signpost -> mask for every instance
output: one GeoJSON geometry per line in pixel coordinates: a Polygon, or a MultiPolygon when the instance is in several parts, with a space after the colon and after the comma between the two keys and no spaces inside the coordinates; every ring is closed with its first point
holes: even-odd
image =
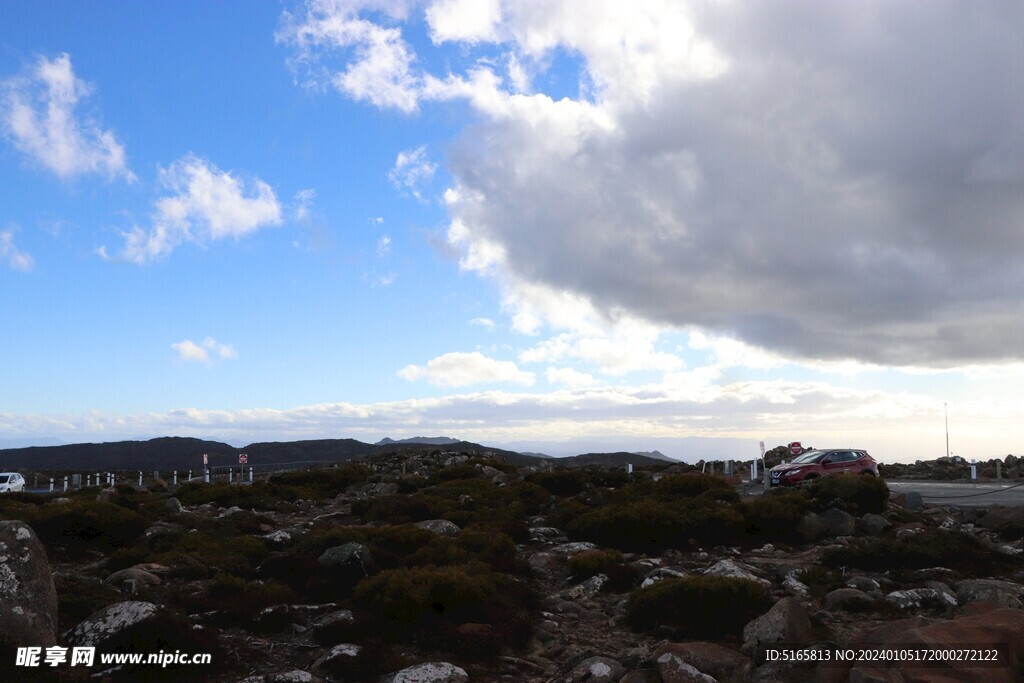
{"type": "Polygon", "coordinates": [[[803,448],[800,442],[791,442],[788,446],[792,455],[799,455],[803,452],[803,448]]]}
{"type": "Polygon", "coordinates": [[[238,455],[239,464],[243,464],[241,465],[247,464],[248,460],[247,458],[247,454],[242,453],[238,455]]]}

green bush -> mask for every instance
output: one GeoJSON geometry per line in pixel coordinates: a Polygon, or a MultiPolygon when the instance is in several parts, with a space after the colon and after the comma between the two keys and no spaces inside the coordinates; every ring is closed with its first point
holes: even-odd
{"type": "Polygon", "coordinates": [[[334,468],[323,468],[274,474],[270,479],[271,483],[302,489],[307,492],[306,498],[321,499],[333,497],[343,492],[351,486],[365,483],[372,471],[363,464],[353,463],[334,468]]]}
{"type": "Polygon", "coordinates": [[[824,477],[808,482],[804,487],[814,502],[816,510],[823,511],[837,507],[854,515],[861,515],[867,513],[881,513],[886,510],[889,496],[889,490],[883,479],[867,475],[855,475],[849,474],[824,477]]]}
{"type": "Polygon", "coordinates": [[[635,590],[630,596],[627,608],[627,621],[636,630],[650,632],[663,625],[675,629],[680,637],[714,640],[740,635],[746,623],[767,611],[772,604],[766,588],[753,580],[716,576],[694,576],[661,580],[648,587],[635,590]]]}
{"type": "Polygon", "coordinates": [[[797,580],[803,583],[808,587],[810,594],[817,598],[822,599],[827,593],[844,586],[844,582],[841,576],[835,572],[819,565],[813,565],[804,569],[796,576],[797,580]]]}
{"type": "Polygon", "coordinates": [[[140,514],[110,503],[85,500],[79,500],[68,503],[40,506],[26,516],[26,520],[47,547],[60,546],[73,553],[91,549],[102,549],[111,550],[131,545],[150,523],[140,514]]]}
{"type": "Polygon", "coordinates": [[[551,471],[531,473],[525,481],[539,485],[553,495],[569,496],[577,494],[585,490],[588,480],[586,473],[582,470],[568,469],[556,469],[551,471]]]}
{"type": "Polygon", "coordinates": [[[644,500],[627,504],[612,504],[577,517],[565,527],[569,536],[575,540],[584,540],[629,552],[654,552],[666,549],[685,547],[691,539],[699,543],[718,545],[733,543],[739,539],[744,527],[743,517],[729,504],[701,498],[691,500],[679,500],[671,503],[654,500],[644,500]]]}
{"type": "Polygon", "coordinates": [[[751,537],[766,541],[800,544],[802,539],[797,530],[804,515],[812,508],[811,498],[802,491],[786,491],[778,495],[768,495],[762,496],[743,506],[747,534],[751,537]]]}
{"type": "Polygon", "coordinates": [[[353,600],[370,632],[392,640],[420,639],[439,645],[435,640],[461,624],[487,624],[499,635],[500,641],[519,648],[529,640],[532,622],[538,613],[539,597],[526,582],[489,571],[481,565],[437,567],[429,566],[388,570],[360,582],[355,589],[353,600]]]}
{"type": "Polygon", "coordinates": [[[572,576],[578,580],[585,579],[600,574],[608,574],[614,566],[622,564],[624,560],[622,553],[617,550],[590,550],[576,554],[570,558],[569,565],[572,576]]]}
{"type": "Polygon", "coordinates": [[[272,482],[262,483],[255,483],[251,485],[235,485],[224,482],[209,483],[197,482],[188,482],[179,487],[176,495],[183,505],[197,505],[207,503],[213,503],[221,507],[235,506],[265,510],[286,510],[290,508],[285,503],[291,503],[299,499],[312,499],[317,497],[314,489],[272,482]]]}
{"type": "Polygon", "coordinates": [[[111,585],[95,579],[90,579],[76,574],[54,573],[54,583],[58,599],[58,618],[61,630],[72,628],[98,610],[123,599],[121,593],[111,585]]]}
{"type": "Polygon", "coordinates": [[[883,572],[891,569],[912,570],[943,567],[971,576],[988,576],[1005,571],[1019,563],[1014,558],[994,552],[976,537],[960,532],[935,530],[898,538],[881,537],[862,540],[854,545],[827,550],[821,558],[821,563],[828,567],[852,567],[883,572]]]}

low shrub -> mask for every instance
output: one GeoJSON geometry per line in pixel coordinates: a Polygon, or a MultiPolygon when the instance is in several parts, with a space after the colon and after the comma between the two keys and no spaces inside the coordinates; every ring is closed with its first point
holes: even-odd
{"type": "Polygon", "coordinates": [[[97,579],[92,579],[73,574],[55,573],[54,580],[58,601],[58,619],[61,630],[70,629],[95,612],[122,599],[121,593],[114,587],[97,579]]]}
{"type": "Polygon", "coordinates": [[[236,506],[264,510],[288,510],[287,504],[299,499],[309,499],[317,497],[314,490],[297,486],[271,482],[257,483],[244,486],[221,482],[207,484],[203,482],[187,482],[177,489],[177,496],[183,505],[197,505],[207,503],[213,503],[221,507],[236,506]]]}
{"type": "Polygon", "coordinates": [[[391,640],[417,639],[436,646],[459,647],[459,641],[447,642],[452,633],[451,628],[466,624],[482,624],[490,626],[498,636],[500,642],[520,648],[529,640],[532,623],[538,612],[539,598],[530,585],[523,581],[488,571],[483,565],[472,564],[463,566],[436,567],[428,566],[388,570],[359,583],[354,592],[353,601],[369,631],[391,640]]]}
{"type": "Polygon", "coordinates": [[[623,563],[624,558],[621,552],[617,550],[590,550],[576,554],[569,559],[569,568],[574,579],[581,580],[600,574],[608,574],[612,568],[623,563]]]}
{"type": "Polygon", "coordinates": [[[630,596],[627,608],[627,622],[637,631],[653,631],[661,625],[678,630],[676,636],[711,640],[739,636],[746,623],[767,611],[771,605],[770,595],[762,585],[752,580],[717,576],[693,576],[660,580],[648,587],[635,590],[630,596]]]}
{"type": "Polygon", "coordinates": [[[844,582],[841,576],[835,572],[819,565],[813,565],[804,569],[796,575],[796,579],[807,586],[811,595],[820,599],[833,590],[843,587],[844,582]]]}
{"type": "Polygon", "coordinates": [[[804,488],[811,498],[817,511],[823,511],[837,507],[854,515],[861,515],[867,513],[883,513],[887,508],[889,490],[883,479],[868,475],[852,475],[822,477],[807,483],[804,488]]]}
{"type": "Polygon", "coordinates": [[[363,464],[351,463],[339,467],[329,468],[323,468],[274,474],[270,479],[270,483],[303,489],[306,493],[306,498],[321,499],[333,497],[343,492],[351,486],[365,483],[371,474],[371,470],[363,464]]]}
{"type": "Polygon", "coordinates": [[[881,537],[862,540],[853,545],[827,550],[821,558],[821,563],[828,567],[854,567],[868,570],[883,571],[893,569],[912,570],[943,567],[971,576],[988,576],[1006,570],[1018,564],[1017,560],[993,551],[975,536],[960,532],[935,530],[898,538],[881,537]]]}
{"type": "Polygon", "coordinates": [[[654,500],[645,500],[624,504],[612,504],[579,516],[567,525],[566,530],[573,540],[583,540],[629,552],[654,552],[672,548],[685,547],[692,538],[696,542],[717,545],[735,543],[740,537],[744,528],[744,519],[730,504],[699,498],[692,500],[679,500],[671,503],[654,500]]]}
{"type": "Polygon", "coordinates": [[[551,471],[531,473],[525,480],[540,486],[553,495],[568,496],[577,494],[585,490],[588,480],[587,474],[583,470],[567,469],[556,469],[551,471]]]}
{"type": "Polygon", "coordinates": [[[111,550],[131,545],[149,525],[148,521],[137,513],[110,503],[85,500],[79,500],[68,503],[47,505],[38,507],[27,515],[25,521],[30,524],[47,548],[60,546],[72,553],[93,549],[111,550]]]}
{"type": "Polygon", "coordinates": [[[758,498],[742,507],[746,525],[746,532],[752,539],[798,544],[803,540],[797,530],[804,515],[812,508],[811,498],[802,491],[786,491],[778,495],[766,495],[758,498]]]}

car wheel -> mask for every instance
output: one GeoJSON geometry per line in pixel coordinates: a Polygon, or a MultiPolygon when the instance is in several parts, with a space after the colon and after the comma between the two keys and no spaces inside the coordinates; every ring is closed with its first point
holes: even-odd
{"type": "Polygon", "coordinates": [[[865,470],[860,473],[864,475],[869,475],[875,477],[879,476],[877,475],[872,471],[870,470],[865,470]]]}

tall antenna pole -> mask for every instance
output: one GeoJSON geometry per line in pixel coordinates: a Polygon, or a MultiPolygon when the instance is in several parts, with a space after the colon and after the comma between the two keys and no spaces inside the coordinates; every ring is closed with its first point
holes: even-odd
{"type": "Polygon", "coordinates": [[[944,402],[945,420],[946,439],[947,457],[951,456],[950,455],[949,446],[948,418],[948,404],[944,402]]]}

